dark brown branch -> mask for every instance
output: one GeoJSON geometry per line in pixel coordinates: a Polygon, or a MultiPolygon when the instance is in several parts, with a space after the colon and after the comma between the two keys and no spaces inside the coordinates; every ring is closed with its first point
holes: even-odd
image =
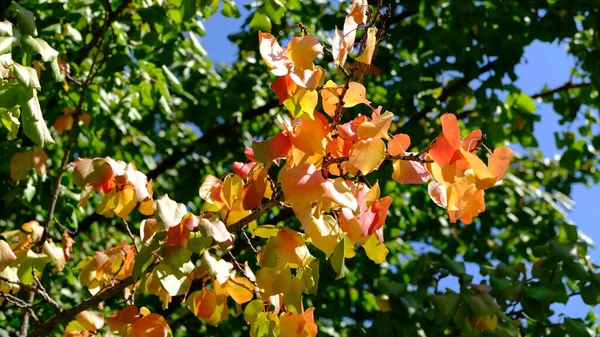
{"type": "Polygon", "coordinates": [[[539,92],[539,93],[529,96],[534,99],[539,98],[545,98],[553,95],[560,92],[567,90],[585,87],[591,85],[592,83],[587,82],[575,84],[569,81],[570,82],[567,82],[561,86],[551,90],[539,92]]]}
{"type": "MultiPolygon", "coordinates": [[[[533,99],[542,98],[546,98],[552,96],[557,93],[558,93],[572,89],[580,88],[592,85],[592,83],[587,82],[575,84],[569,81],[562,85],[556,88],[550,90],[542,91],[529,96],[533,99]]],[[[468,109],[457,113],[457,119],[463,119],[476,112],[476,109],[468,109]]]]}
{"type": "Polygon", "coordinates": [[[230,225],[227,226],[230,232],[236,232],[244,229],[247,225],[256,220],[273,208],[277,206],[281,202],[284,200],[284,196],[283,192],[278,192],[274,197],[247,216],[230,225]]]}
{"type": "MultiPolygon", "coordinates": [[[[43,337],[51,335],[52,331],[61,323],[66,321],[81,312],[93,307],[97,306],[102,302],[111,298],[119,294],[126,288],[134,283],[133,277],[129,276],[118,283],[93,296],[89,297],[84,301],[69,309],[61,311],[47,320],[42,324],[38,325],[31,334],[27,335],[30,337],[43,337]]],[[[156,266],[152,264],[145,272],[150,272],[156,266]]]]}
{"type": "Polygon", "coordinates": [[[76,60],[79,65],[88,55],[93,48],[96,47],[100,39],[103,38],[109,27],[117,20],[124,10],[128,7],[132,0],[124,0],[120,6],[114,11],[110,11],[106,19],[103,24],[98,31],[94,33],[92,38],[89,43],[80,49],[79,53],[79,58],[76,60]]]}
{"type": "MultiPolygon", "coordinates": [[[[439,101],[444,102],[449,98],[467,86],[473,80],[485,73],[492,70],[496,64],[496,60],[488,63],[477,71],[476,75],[472,76],[466,76],[454,82],[450,85],[444,89],[438,98],[439,101]]],[[[407,122],[400,126],[400,129],[404,129],[416,123],[422,119],[426,117],[427,114],[433,110],[433,107],[429,106],[425,106],[420,112],[410,118],[407,122]]]]}

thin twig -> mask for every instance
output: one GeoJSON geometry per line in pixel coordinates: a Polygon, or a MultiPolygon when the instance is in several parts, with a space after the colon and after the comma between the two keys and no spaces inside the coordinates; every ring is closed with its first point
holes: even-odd
{"type": "Polygon", "coordinates": [[[136,242],[135,237],[131,231],[127,222],[123,218],[123,221],[126,231],[128,235],[131,239],[135,249],[136,253],[139,253],[139,248],[136,242]]]}
{"type": "Polygon", "coordinates": [[[245,231],[241,231],[241,232],[245,239],[248,245],[252,250],[254,253],[258,253],[257,249],[253,246],[251,241],[246,232],[245,231]]]}

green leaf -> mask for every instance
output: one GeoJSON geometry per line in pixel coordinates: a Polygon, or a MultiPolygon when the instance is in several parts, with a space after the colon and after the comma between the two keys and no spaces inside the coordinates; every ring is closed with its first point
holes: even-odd
{"type": "Polygon", "coordinates": [[[223,3],[223,7],[221,11],[222,14],[226,17],[228,17],[239,18],[241,15],[238,8],[234,1],[230,0],[224,0],[223,3]]]}
{"type": "Polygon", "coordinates": [[[249,24],[250,28],[255,31],[270,31],[272,27],[271,22],[271,20],[264,14],[259,12],[255,12],[249,24]]]}
{"type": "Polygon", "coordinates": [[[170,70],[166,65],[161,66],[165,76],[165,77],[170,85],[170,87],[174,92],[178,93],[182,92],[183,88],[179,80],[170,70]]]}
{"type": "Polygon", "coordinates": [[[536,111],[536,107],[535,103],[531,97],[521,91],[520,93],[513,93],[508,96],[506,100],[506,104],[510,107],[515,107],[519,110],[531,114],[536,111]]]}
{"type": "Polygon", "coordinates": [[[36,277],[41,277],[44,268],[52,259],[45,254],[37,254],[31,250],[20,250],[15,253],[17,259],[12,262],[10,266],[13,267],[17,266],[17,274],[21,283],[28,285],[32,285],[34,281],[33,276],[35,273],[36,277]]]}
{"type": "Polygon", "coordinates": [[[465,264],[462,262],[458,262],[444,254],[443,257],[443,261],[444,265],[452,275],[460,277],[460,276],[464,275],[466,271],[465,264]]]}
{"type": "Polygon", "coordinates": [[[263,300],[259,299],[257,299],[248,303],[245,308],[243,313],[245,321],[249,324],[252,324],[257,320],[259,313],[263,312],[263,300]]]}
{"type": "Polygon", "coordinates": [[[154,260],[154,255],[157,254],[161,247],[161,242],[166,236],[166,232],[161,232],[154,235],[148,245],[143,246],[139,253],[135,256],[133,269],[132,274],[134,281],[137,281],[143,273],[154,260]]]}
{"type": "Polygon", "coordinates": [[[34,38],[30,35],[22,35],[21,39],[24,49],[29,53],[35,55],[39,54],[44,62],[49,62],[54,60],[58,57],[58,52],[51,47],[48,43],[43,40],[39,38],[34,38]]]}
{"type": "Polygon", "coordinates": [[[436,312],[436,321],[441,322],[448,322],[454,315],[458,307],[460,300],[460,294],[451,292],[444,294],[440,295],[436,295],[432,297],[432,302],[435,308],[436,312]]]}
{"type": "Polygon", "coordinates": [[[20,6],[16,1],[12,1],[9,8],[11,12],[15,13],[21,34],[26,35],[36,35],[37,33],[35,23],[35,18],[32,12],[20,6]]]}
{"type": "Polygon", "coordinates": [[[0,21],[0,55],[9,54],[11,53],[13,37],[12,39],[12,25],[7,21],[0,21]]]}
{"type": "Polygon", "coordinates": [[[534,284],[522,290],[522,294],[527,297],[532,298],[541,302],[547,302],[551,301],[554,295],[554,290],[549,287],[545,285],[541,284],[534,284]]]}
{"type": "Polygon", "coordinates": [[[336,280],[345,277],[345,257],[346,245],[349,243],[345,236],[345,239],[340,241],[336,246],[333,253],[330,258],[330,263],[334,270],[337,274],[336,280]]]}
{"type": "Polygon", "coordinates": [[[186,245],[186,248],[198,254],[202,254],[205,250],[211,246],[213,242],[213,238],[204,236],[199,232],[191,232],[186,245]]]}
{"type": "Polygon", "coordinates": [[[581,319],[577,319],[565,318],[564,325],[570,337],[592,337],[594,334],[588,328],[581,319]]]}
{"type": "Polygon", "coordinates": [[[30,67],[19,65],[21,64],[14,63],[13,66],[14,74],[19,83],[28,88],[31,88],[39,90],[41,89],[40,83],[37,74],[36,70],[30,67]]]}
{"type": "Polygon", "coordinates": [[[30,88],[19,90],[19,102],[21,109],[23,128],[25,135],[42,147],[48,144],[54,144],[54,140],[52,138],[44,120],[39,102],[37,98],[37,92],[35,89],[30,88]]]}
{"type": "MultiPolygon", "coordinates": [[[[13,138],[16,137],[19,129],[20,123],[19,121],[20,109],[16,107],[10,109],[0,108],[0,120],[2,124],[10,133],[13,138]]],[[[0,99],[2,99],[1,97],[0,95],[0,99]]]]}

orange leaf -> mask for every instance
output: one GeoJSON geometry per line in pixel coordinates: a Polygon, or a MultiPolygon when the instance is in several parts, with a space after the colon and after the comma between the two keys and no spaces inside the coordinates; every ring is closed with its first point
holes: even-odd
{"type": "Polygon", "coordinates": [[[122,334],[127,330],[127,326],[133,323],[137,319],[138,311],[137,307],[134,305],[129,305],[121,310],[113,313],[107,318],[107,322],[111,330],[114,332],[122,334]]]}
{"type": "Polygon", "coordinates": [[[324,115],[314,111],[314,120],[305,115],[294,124],[293,130],[293,134],[291,138],[291,144],[308,155],[318,154],[322,154],[326,146],[326,137],[329,133],[329,123],[324,115]]]}
{"type": "Polygon", "coordinates": [[[301,314],[295,314],[291,312],[286,312],[280,316],[281,336],[292,337],[314,337],[317,335],[318,331],[317,327],[314,321],[314,308],[311,307],[301,314]]]}
{"type": "Polygon", "coordinates": [[[357,134],[359,139],[365,140],[371,138],[385,139],[389,139],[388,130],[391,124],[393,117],[393,113],[386,111],[383,115],[378,115],[374,113],[373,118],[370,122],[364,122],[358,125],[357,130],[357,134]]]}
{"type": "Polygon", "coordinates": [[[300,206],[302,207],[311,205],[313,201],[320,200],[322,193],[321,184],[326,181],[319,170],[312,164],[302,164],[292,168],[283,174],[281,180],[281,185],[286,197],[286,201],[294,206],[300,206]]]}
{"type": "Polygon", "coordinates": [[[513,153],[511,149],[507,148],[496,148],[493,153],[488,160],[488,165],[491,173],[499,179],[502,179],[506,173],[512,157],[513,153]]]}
{"type": "Polygon", "coordinates": [[[291,142],[290,137],[283,134],[283,132],[281,132],[276,135],[264,141],[253,141],[252,147],[256,160],[265,164],[270,164],[273,160],[286,157],[291,149],[291,142]]]}
{"type": "Polygon", "coordinates": [[[429,153],[433,160],[441,166],[449,165],[460,158],[457,152],[461,145],[458,123],[455,115],[447,113],[441,117],[442,129],[443,131],[441,135],[437,137],[434,145],[430,148],[429,153]]]}
{"type": "Polygon", "coordinates": [[[297,85],[291,78],[287,73],[286,75],[278,77],[271,85],[270,87],[277,95],[279,99],[279,104],[281,104],[287,99],[291,97],[296,93],[297,89],[297,85]]]}
{"type": "Polygon", "coordinates": [[[342,31],[341,32],[336,26],[333,34],[332,51],[332,56],[334,60],[334,65],[343,67],[346,61],[348,54],[351,49],[352,45],[349,45],[346,40],[342,31]]]}
{"type": "Polygon", "coordinates": [[[132,324],[131,328],[133,332],[134,337],[167,337],[169,334],[169,330],[170,330],[166,321],[160,314],[152,313],[148,315],[137,320],[132,324]]]}
{"type": "Polygon", "coordinates": [[[355,82],[350,82],[347,90],[344,96],[344,107],[352,107],[362,103],[368,105],[371,103],[366,98],[366,88],[361,83],[355,82]]]}
{"type": "Polygon", "coordinates": [[[25,152],[18,152],[14,154],[10,161],[10,175],[13,180],[23,180],[27,178],[29,172],[32,168],[32,153],[29,151],[25,152]]]}
{"type": "Polygon", "coordinates": [[[250,210],[261,205],[261,202],[263,198],[267,188],[267,184],[268,172],[266,168],[262,167],[259,169],[255,170],[247,184],[244,187],[242,192],[243,208],[246,210],[250,210]]]}
{"type": "Polygon", "coordinates": [[[232,298],[236,303],[241,304],[248,302],[254,297],[254,293],[255,287],[251,281],[244,277],[236,277],[233,279],[228,280],[225,284],[225,289],[232,298]]]}
{"type": "Polygon", "coordinates": [[[408,149],[410,145],[410,137],[405,134],[396,134],[389,140],[388,145],[388,153],[392,155],[403,155],[408,149]]]}

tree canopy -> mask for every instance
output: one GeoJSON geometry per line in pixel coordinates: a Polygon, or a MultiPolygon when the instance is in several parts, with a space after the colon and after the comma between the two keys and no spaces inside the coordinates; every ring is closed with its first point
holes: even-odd
{"type": "Polygon", "coordinates": [[[205,21],[218,11],[228,18],[241,16],[233,0],[0,1],[0,10],[0,256],[0,336],[315,336],[596,336],[600,331],[594,312],[578,318],[554,309],[576,297],[592,308],[600,297],[600,270],[588,253],[592,244],[567,217],[574,185],[600,182],[599,162],[600,8],[594,1],[572,0],[439,1],[429,0],[396,2],[279,0],[259,0],[246,6],[250,13],[238,32],[228,37],[240,49],[234,64],[214,66],[201,43],[205,21]],[[564,43],[577,62],[565,84],[526,93],[515,84],[524,49],[535,41],[564,43]],[[533,131],[540,119],[535,100],[551,103],[564,128],[554,132],[558,156],[545,159],[533,131]]]}

